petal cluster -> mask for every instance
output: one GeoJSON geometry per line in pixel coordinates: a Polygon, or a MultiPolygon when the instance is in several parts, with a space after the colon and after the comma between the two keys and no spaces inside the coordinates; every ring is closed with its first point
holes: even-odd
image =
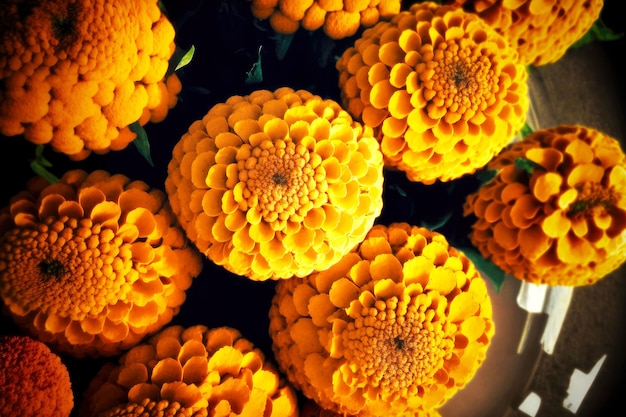
{"type": "Polygon", "coordinates": [[[368,29],[347,49],[336,63],[343,106],[357,119],[374,128],[388,167],[404,171],[410,180],[430,184],[438,180],[449,181],[482,167],[509,142],[524,124],[529,105],[526,68],[519,62],[516,50],[499,34],[476,15],[451,6],[441,6],[433,2],[421,2],[413,5],[387,21],[380,22],[368,29]]]}
{"type": "Polygon", "coordinates": [[[358,123],[334,101],[321,98],[305,91],[283,87],[274,91],[260,90],[245,96],[234,96],[212,107],[202,119],[193,123],[175,146],[165,185],[172,207],[189,237],[210,260],[232,272],[256,280],[278,279],[305,275],[332,265],[361,241],[382,211],[383,156],[371,129],[358,123]]]}
{"type": "Polygon", "coordinates": [[[485,282],[467,257],[449,245],[444,235],[404,223],[393,223],[388,226],[376,224],[361,244],[338,263],[324,271],[314,273],[304,278],[278,281],[270,310],[270,331],[276,360],[291,382],[307,396],[323,408],[345,415],[373,416],[438,415],[436,410],[472,378],[485,357],[495,330],[492,318],[492,306],[485,282]]]}
{"type": "Polygon", "coordinates": [[[595,129],[578,125],[563,125],[534,132],[521,141],[512,145],[496,157],[489,166],[498,172],[496,176],[467,198],[464,209],[466,215],[476,217],[470,236],[473,244],[480,250],[483,256],[491,260],[502,269],[520,279],[537,284],[576,286],[593,284],[620,266],[626,259],[626,157],[617,140],[595,129]]]}
{"type": "Polygon", "coordinates": [[[362,27],[370,27],[379,21],[388,19],[400,11],[402,2],[398,0],[250,0],[252,13],[257,18],[263,20],[269,19],[270,24],[276,33],[285,34],[291,34],[295,32],[301,27],[310,31],[321,29],[332,39],[342,39],[354,35],[362,27]]]}
{"type": "Polygon", "coordinates": [[[18,324],[44,341],[55,345],[57,349],[79,357],[84,356],[115,355],[139,342],[146,334],[155,332],[171,320],[185,300],[187,290],[202,268],[202,256],[186,239],[169,207],[165,193],[120,174],[113,175],[101,170],[88,173],[79,169],[68,171],[58,183],[50,184],[40,177],[36,177],[0,211],[0,294],[8,312],[18,324]]]}
{"type": "Polygon", "coordinates": [[[7,416],[68,417],[73,409],[74,405],[74,398],[68,370],[58,355],[52,352],[49,347],[42,342],[26,336],[20,335],[11,336],[3,335],[0,339],[0,415],[7,416]]]}
{"type": "Polygon", "coordinates": [[[0,133],[7,136],[21,135],[34,144],[50,144],[55,151],[65,154],[76,160],[85,159],[91,152],[102,153],[125,148],[136,136],[127,126],[137,122],[144,126],[149,121],[158,122],[165,118],[169,109],[175,105],[182,84],[175,74],[166,77],[169,61],[175,50],[175,28],[161,12],[157,0],[95,0],[28,2],[10,0],[0,3],[0,133]]]}
{"type": "Polygon", "coordinates": [[[604,0],[450,0],[446,0],[442,3],[464,8],[468,12],[476,13],[499,33],[506,37],[519,52],[520,60],[525,65],[532,65],[539,66],[553,63],[561,59],[571,45],[581,39],[599,17],[604,4],[604,0]]]}
{"type": "Polygon", "coordinates": [[[176,325],[165,328],[145,342],[132,348],[121,357],[117,365],[105,364],[91,382],[87,390],[79,413],[81,417],[123,416],[152,417],[160,416],[195,417],[259,416],[272,417],[294,417],[298,415],[297,401],[295,392],[278,373],[274,365],[237,330],[229,327],[208,328],[202,325],[183,327],[176,325]],[[157,412],[168,409],[171,414],[157,412]]]}

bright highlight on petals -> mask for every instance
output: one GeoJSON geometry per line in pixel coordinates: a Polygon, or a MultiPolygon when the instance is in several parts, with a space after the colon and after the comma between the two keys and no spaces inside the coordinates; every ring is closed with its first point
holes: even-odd
{"type": "Polygon", "coordinates": [[[259,90],[247,96],[234,96],[212,107],[202,119],[193,123],[174,148],[165,185],[173,209],[190,239],[210,260],[234,273],[255,280],[279,279],[305,275],[331,266],[363,239],[382,210],[383,156],[371,129],[357,122],[333,100],[325,100],[306,91],[283,87],[275,91],[259,90]]]}
{"type": "Polygon", "coordinates": [[[187,240],[168,204],[165,193],[122,175],[99,170],[88,173],[79,169],[68,171],[56,184],[49,184],[41,177],[36,177],[0,211],[0,295],[8,313],[20,327],[61,351],[76,356],[113,356],[135,345],[148,334],[156,332],[177,314],[186,297],[186,291],[202,268],[202,256],[187,240]]]}
{"type": "Polygon", "coordinates": [[[511,141],[524,124],[529,104],[527,93],[527,70],[519,60],[517,52],[506,39],[476,15],[453,6],[442,6],[434,2],[419,2],[394,16],[391,20],[377,23],[374,27],[366,29],[354,45],[346,50],[336,63],[343,106],[357,119],[373,128],[385,158],[386,167],[404,171],[410,180],[430,185],[436,181],[450,181],[481,168],[511,141]]]}
{"type": "MultiPolygon", "coordinates": [[[[471,261],[463,254],[450,246],[443,235],[405,223],[393,223],[388,226],[377,224],[370,231],[360,245],[330,268],[299,279],[281,280],[277,284],[269,315],[274,357],[293,385],[307,397],[329,413],[309,414],[329,417],[338,415],[383,416],[405,415],[429,417],[439,416],[437,409],[470,381],[485,358],[495,330],[492,318],[492,307],[486,284],[471,261]]],[[[316,409],[308,405],[309,413],[316,409]]]]}
{"type": "Polygon", "coordinates": [[[273,364],[265,358],[264,354],[237,330],[229,327],[208,328],[202,325],[184,327],[176,325],[167,327],[122,355],[117,364],[109,363],[104,365],[90,383],[79,411],[79,417],[170,417],[244,416],[297,417],[298,413],[296,393],[280,375],[273,364]]]}

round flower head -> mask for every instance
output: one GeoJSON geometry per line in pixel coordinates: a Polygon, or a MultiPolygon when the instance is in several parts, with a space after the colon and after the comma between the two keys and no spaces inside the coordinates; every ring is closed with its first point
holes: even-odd
{"type": "Polygon", "coordinates": [[[526,81],[528,76],[526,69],[518,60],[517,53],[504,38],[477,16],[455,7],[438,5],[432,1],[412,5],[408,11],[402,11],[387,22],[380,22],[365,31],[352,47],[348,48],[336,63],[343,105],[355,118],[374,128],[388,167],[405,171],[409,180],[428,184],[455,179],[482,167],[509,142],[524,124],[529,104],[526,81]]]}
{"type": "Polygon", "coordinates": [[[291,34],[295,32],[301,27],[310,31],[322,29],[327,36],[333,39],[342,39],[353,35],[362,27],[369,27],[381,20],[388,19],[399,12],[401,8],[401,0],[279,0],[248,0],[251,4],[251,9],[254,16],[259,19],[264,20],[268,19],[273,30],[280,34],[291,34]]]}
{"type": "Polygon", "coordinates": [[[19,0],[5,0],[0,3],[0,133],[7,136],[23,135],[28,141],[37,144],[50,144],[53,149],[75,160],[85,159],[92,152],[103,153],[124,148],[137,136],[127,127],[135,122],[145,125],[149,121],[158,122],[165,118],[169,109],[175,105],[181,86],[176,74],[166,77],[169,60],[175,49],[173,26],[161,12],[157,0],[58,0],[42,2],[27,2],[19,0]]]}
{"type": "Polygon", "coordinates": [[[466,199],[465,214],[477,217],[470,236],[473,243],[485,257],[516,278],[537,284],[576,286],[592,284],[616,269],[626,260],[626,157],[617,140],[593,128],[565,125],[537,131],[505,150],[488,165],[497,172],[495,177],[466,199]]]}
{"type": "Polygon", "coordinates": [[[175,416],[179,417],[236,416],[295,417],[298,413],[296,392],[279,374],[275,366],[264,358],[264,354],[235,329],[228,327],[210,328],[200,325],[185,328],[177,325],[165,328],[145,342],[132,348],[121,357],[118,365],[108,364],[102,367],[87,389],[79,413],[80,417],[94,417],[133,416],[140,417],[175,416]],[[171,414],[163,412],[157,410],[170,410],[171,414]]]}
{"type": "Polygon", "coordinates": [[[270,333],[277,362],[293,385],[324,408],[346,415],[373,416],[437,416],[435,410],[471,379],[484,359],[494,333],[491,303],[485,282],[467,257],[449,245],[444,235],[404,223],[393,223],[388,226],[376,224],[361,244],[338,263],[328,269],[303,278],[278,281],[270,310],[270,333]]]}
{"type": "MultiPolygon", "coordinates": [[[[306,399],[300,411],[300,417],[344,417],[345,415],[331,410],[322,408],[314,401],[310,399],[306,399]]],[[[432,409],[427,411],[421,410],[413,412],[409,412],[407,416],[416,417],[442,417],[438,410],[432,409]]]]}
{"type": "Polygon", "coordinates": [[[208,258],[232,272],[256,280],[278,279],[305,275],[332,265],[361,241],[382,211],[383,157],[371,129],[356,122],[335,101],[322,99],[305,91],[283,87],[275,91],[259,90],[247,96],[234,96],[212,107],[202,120],[194,122],[175,147],[165,183],[172,207],[188,236],[208,258]]]}
{"type": "Polygon", "coordinates": [[[172,319],[185,299],[185,292],[202,267],[202,256],[186,239],[169,207],[165,193],[119,174],[113,176],[105,171],[86,172],[81,170],[73,170],[66,173],[58,183],[48,184],[42,177],[35,177],[29,182],[26,190],[14,196],[7,207],[0,211],[0,295],[7,310],[16,323],[59,350],[78,357],[115,355],[139,342],[146,334],[155,332],[172,319]]]}
{"type": "Polygon", "coordinates": [[[69,417],[74,405],[74,400],[69,373],[59,356],[52,352],[49,347],[42,342],[26,336],[12,336],[2,335],[0,339],[0,415],[7,416],[69,417]]]}
{"type": "Polygon", "coordinates": [[[519,53],[519,59],[525,65],[533,65],[538,66],[553,63],[559,60],[573,44],[582,38],[598,18],[603,7],[603,0],[452,0],[445,0],[444,4],[460,7],[469,12],[476,13],[499,33],[506,37],[519,53]]]}

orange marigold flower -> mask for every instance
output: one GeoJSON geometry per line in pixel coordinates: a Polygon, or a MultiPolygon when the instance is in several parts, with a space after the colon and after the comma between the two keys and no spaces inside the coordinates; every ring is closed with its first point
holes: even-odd
{"type": "Polygon", "coordinates": [[[464,213],[476,217],[470,236],[473,243],[487,259],[492,261],[502,269],[520,279],[537,284],[576,286],[593,284],[619,267],[626,259],[626,157],[617,140],[595,129],[583,126],[564,125],[533,132],[522,141],[512,145],[496,157],[488,166],[498,171],[495,177],[466,199],[464,213]]]}
{"type": "Polygon", "coordinates": [[[574,43],[581,39],[599,17],[603,6],[603,0],[452,0],[445,0],[443,4],[449,4],[477,14],[498,32],[507,38],[514,47],[518,50],[521,62],[525,65],[533,65],[538,66],[553,63],[559,60],[574,43]]]}
{"type": "Polygon", "coordinates": [[[80,417],[147,416],[194,416],[235,416],[294,417],[298,415],[296,392],[280,375],[274,365],[265,359],[264,354],[234,328],[224,327],[210,329],[202,325],[185,328],[177,325],[165,328],[145,342],[132,348],[121,357],[117,365],[105,364],[89,385],[79,412],[80,417]],[[171,410],[172,414],[159,413],[155,410],[171,410]],[[146,406],[151,411],[144,415],[146,406]]]}
{"type": "Polygon", "coordinates": [[[74,405],[74,398],[68,370],[58,355],[52,352],[49,347],[42,342],[26,336],[17,335],[13,336],[3,335],[0,339],[0,415],[5,416],[69,417],[74,405]]]}
{"type": "Polygon", "coordinates": [[[405,223],[393,223],[388,226],[376,224],[354,251],[344,256],[341,261],[324,271],[314,273],[304,278],[278,281],[270,310],[270,333],[276,360],[294,386],[322,407],[340,414],[365,416],[436,415],[435,409],[440,406],[471,379],[484,359],[495,330],[492,318],[492,307],[486,284],[471,261],[463,254],[450,246],[443,235],[405,223]]]}
{"type": "Polygon", "coordinates": [[[332,265],[361,241],[382,211],[383,156],[371,129],[353,121],[350,115],[332,100],[325,100],[306,91],[283,87],[274,91],[258,90],[247,96],[234,96],[212,107],[202,119],[193,123],[175,147],[165,183],[172,207],[188,236],[208,258],[232,272],[256,280],[278,279],[305,275],[332,265]]]}
{"type": "Polygon", "coordinates": [[[511,140],[524,124],[529,104],[527,93],[527,70],[518,60],[517,53],[504,38],[477,16],[455,7],[438,5],[432,1],[412,5],[409,10],[399,13],[389,21],[380,22],[365,31],[336,63],[343,105],[355,118],[374,128],[388,167],[404,171],[409,179],[427,184],[455,179],[481,168],[511,140]]]}
{"type": "MultiPolygon", "coordinates": [[[[325,409],[321,407],[314,401],[310,399],[306,399],[300,411],[300,417],[344,417],[345,415],[331,410],[325,409]]],[[[432,409],[427,411],[423,410],[414,411],[408,414],[412,417],[442,417],[438,410],[432,409]]]]}
{"type": "Polygon", "coordinates": [[[17,324],[59,350],[78,357],[86,356],[115,355],[139,342],[143,337],[158,330],[177,314],[194,277],[198,275],[202,267],[202,256],[186,239],[169,206],[164,192],[151,188],[141,181],[132,181],[124,175],[112,175],[102,170],[89,173],[78,169],[69,171],[56,184],[48,184],[42,177],[35,177],[29,182],[26,190],[16,194],[0,212],[0,295],[7,310],[17,324]]]}
{"type": "Polygon", "coordinates": [[[160,11],[157,0],[94,0],[28,2],[17,0],[7,0],[0,3],[0,133],[7,136],[23,135],[28,141],[37,144],[50,144],[55,151],[68,155],[73,160],[85,159],[91,152],[101,153],[124,148],[137,136],[127,127],[136,121],[144,125],[149,121],[161,121],[176,102],[176,95],[180,90],[180,82],[175,74],[166,78],[169,61],[175,50],[175,29],[169,21],[160,11]]]}
{"type": "Polygon", "coordinates": [[[248,0],[251,4],[251,11],[256,18],[263,20],[269,19],[270,24],[275,32],[287,35],[296,32],[300,26],[311,31],[321,29],[332,39],[342,39],[354,35],[360,27],[370,27],[379,21],[389,19],[401,10],[401,0],[265,0],[248,0]]]}

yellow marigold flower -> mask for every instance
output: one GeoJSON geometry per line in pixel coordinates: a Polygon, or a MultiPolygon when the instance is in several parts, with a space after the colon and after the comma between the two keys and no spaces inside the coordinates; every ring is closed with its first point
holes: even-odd
{"type": "MultiPolygon", "coordinates": [[[[344,417],[345,415],[331,410],[325,409],[321,407],[314,401],[310,399],[306,399],[300,411],[300,417],[344,417]]],[[[433,409],[428,411],[420,410],[407,414],[411,417],[442,417],[438,410],[433,409]]]]}
{"type": "Polygon", "coordinates": [[[626,157],[617,140],[595,129],[583,126],[564,125],[533,132],[522,141],[512,145],[494,159],[488,166],[498,171],[495,177],[467,198],[464,209],[466,215],[476,216],[470,236],[473,243],[487,259],[492,261],[502,269],[520,279],[537,284],[576,286],[593,284],[620,266],[626,259],[626,157]]]}
{"type": "Polygon", "coordinates": [[[467,257],[449,245],[444,235],[404,223],[393,223],[388,226],[376,224],[358,247],[329,269],[299,279],[283,280],[277,283],[269,314],[272,345],[276,360],[294,386],[322,407],[343,415],[376,416],[437,416],[436,409],[471,379],[484,359],[495,330],[490,299],[485,282],[467,257]]]}
{"type": "Polygon", "coordinates": [[[540,66],[556,62],[565,54],[569,47],[582,38],[585,33],[591,28],[600,15],[603,5],[603,0],[445,0],[443,4],[449,4],[477,14],[482,18],[499,33],[505,36],[519,52],[520,60],[524,65],[531,65],[540,66]]]}
{"type": "Polygon", "coordinates": [[[332,265],[361,241],[382,211],[383,156],[371,129],[356,122],[335,101],[325,100],[306,91],[283,87],[274,91],[260,90],[245,96],[234,96],[212,107],[202,119],[194,122],[176,145],[169,166],[165,186],[173,209],[190,239],[210,260],[232,272],[256,280],[278,279],[305,275],[332,265]]]}
{"type": "Polygon", "coordinates": [[[164,192],[151,188],[141,181],[132,181],[124,175],[112,175],[105,171],[86,172],[78,169],[69,171],[56,184],[48,184],[42,177],[35,177],[29,182],[26,190],[16,194],[0,212],[0,296],[8,312],[17,324],[59,350],[78,357],[115,355],[135,345],[145,336],[158,330],[177,314],[194,277],[198,275],[202,267],[202,256],[186,239],[169,206],[164,192]]]}
{"type": "Polygon", "coordinates": [[[102,412],[97,415],[99,417],[208,417],[208,410],[205,408],[195,410],[191,408],[182,407],[179,403],[166,400],[155,401],[148,398],[146,398],[138,404],[132,403],[125,403],[115,406],[108,410],[102,412]]]}
{"type": "Polygon", "coordinates": [[[68,370],[58,355],[52,352],[49,347],[42,342],[26,336],[14,336],[2,335],[0,339],[0,415],[5,416],[68,417],[73,409],[74,405],[74,398],[68,370]]]}
{"type": "Polygon", "coordinates": [[[401,0],[248,0],[251,4],[251,10],[254,16],[261,20],[269,19],[270,24],[275,32],[286,35],[296,32],[300,27],[312,31],[322,29],[329,38],[336,39],[342,39],[354,35],[360,27],[370,27],[379,21],[389,19],[401,10],[401,0]]]}
{"type": "Polygon", "coordinates": [[[432,1],[412,5],[408,11],[403,11],[388,21],[380,22],[365,31],[336,63],[343,105],[355,118],[374,128],[388,167],[404,171],[409,179],[427,184],[455,179],[482,167],[509,142],[524,124],[529,105],[526,68],[519,62],[517,53],[502,36],[475,15],[455,7],[438,5],[432,1]]]}
{"type": "Polygon", "coordinates": [[[160,11],[157,0],[58,0],[43,2],[28,2],[20,0],[7,0],[0,3],[0,133],[7,136],[23,135],[28,141],[37,144],[50,144],[55,151],[68,155],[73,160],[85,159],[91,152],[101,153],[124,148],[137,136],[127,127],[136,121],[144,125],[149,121],[161,121],[176,102],[176,95],[180,90],[180,81],[174,73],[166,78],[169,61],[175,50],[175,29],[169,21],[160,11]]]}
{"type": "Polygon", "coordinates": [[[88,387],[79,413],[80,417],[147,416],[213,417],[240,416],[293,417],[298,415],[296,392],[278,372],[275,365],[265,359],[264,354],[234,328],[224,327],[210,329],[202,325],[185,328],[177,325],[166,327],[143,343],[132,348],[121,357],[117,365],[107,364],[103,366],[88,387]],[[155,410],[171,410],[172,415],[155,410]],[[150,414],[143,414],[147,406],[150,414]]]}

